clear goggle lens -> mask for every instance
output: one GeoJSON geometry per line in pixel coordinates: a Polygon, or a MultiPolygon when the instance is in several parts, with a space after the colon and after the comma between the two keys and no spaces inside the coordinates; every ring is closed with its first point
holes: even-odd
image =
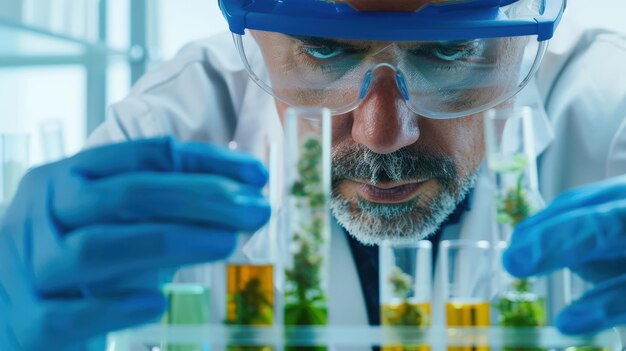
{"type": "Polygon", "coordinates": [[[416,114],[431,118],[454,118],[474,114],[498,105],[518,93],[527,83],[536,71],[547,46],[547,42],[538,42],[536,36],[528,36],[449,41],[390,42],[345,40],[290,35],[264,31],[247,31],[243,36],[233,35],[242,58],[252,78],[264,89],[275,97],[291,105],[327,107],[336,115],[354,110],[374,89],[396,89],[398,94],[416,114]]]}

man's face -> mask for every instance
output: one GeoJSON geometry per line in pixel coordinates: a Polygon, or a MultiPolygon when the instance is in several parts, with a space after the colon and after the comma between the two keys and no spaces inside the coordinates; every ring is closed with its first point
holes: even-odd
{"type": "MultiPolygon", "coordinates": [[[[332,117],[332,166],[333,192],[331,209],[338,222],[360,241],[366,244],[377,244],[386,239],[401,238],[421,239],[433,233],[464,197],[475,182],[484,153],[482,114],[447,120],[428,119],[411,111],[397,88],[394,70],[382,67],[377,73],[375,80],[361,104],[353,111],[332,117]]],[[[280,36],[266,35],[254,35],[257,41],[269,50],[262,52],[272,80],[284,79],[286,69],[293,71],[294,62],[302,60],[288,55],[293,49],[288,44],[282,45],[280,36]],[[290,57],[281,61],[278,57],[290,57]]],[[[464,94],[463,99],[488,98],[494,91],[477,89],[464,94]]],[[[506,48],[509,42],[503,41],[502,47],[492,49],[507,53],[511,60],[516,60],[517,53],[506,48]]],[[[289,105],[276,99],[277,108],[281,119],[289,105]]],[[[379,11],[380,1],[362,1],[361,6],[376,6],[379,11]]],[[[297,94],[303,99],[307,99],[300,90],[293,88],[286,93],[297,94]]],[[[411,1],[404,1],[408,10],[412,10],[411,1]]],[[[351,5],[359,5],[359,0],[350,0],[351,5]]],[[[494,62],[508,60],[494,56],[494,62]]],[[[501,71],[496,74],[507,75],[501,71]]]]}
{"type": "MultiPolygon", "coordinates": [[[[477,115],[449,120],[435,120],[417,116],[408,108],[395,87],[379,84],[368,96],[358,108],[352,112],[332,117],[332,166],[333,194],[331,202],[332,213],[341,225],[356,238],[366,244],[379,244],[383,239],[402,238],[423,238],[434,232],[464,197],[473,184],[484,153],[482,115],[477,115]]],[[[279,115],[283,117],[288,106],[276,100],[279,115]]]]}

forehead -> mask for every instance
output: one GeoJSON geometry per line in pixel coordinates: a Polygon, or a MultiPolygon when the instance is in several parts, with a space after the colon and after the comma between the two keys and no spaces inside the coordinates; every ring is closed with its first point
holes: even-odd
{"type": "Polygon", "coordinates": [[[393,1],[385,0],[333,0],[330,2],[339,3],[345,3],[360,11],[394,12],[414,12],[421,9],[426,6],[433,4],[448,3],[457,3],[463,1],[455,0],[391,0],[393,1]]]}

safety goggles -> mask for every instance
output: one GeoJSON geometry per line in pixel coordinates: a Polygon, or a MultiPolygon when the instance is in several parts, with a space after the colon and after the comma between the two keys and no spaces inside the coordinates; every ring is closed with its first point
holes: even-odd
{"type": "Polygon", "coordinates": [[[252,79],[263,89],[278,99],[290,105],[327,107],[335,114],[346,113],[356,108],[373,91],[394,91],[416,114],[431,118],[454,118],[478,113],[500,104],[517,94],[529,81],[537,70],[547,46],[566,5],[565,0],[470,0],[462,1],[430,0],[438,3],[429,4],[422,0],[414,0],[420,5],[417,12],[362,12],[356,9],[360,0],[347,0],[335,3],[322,0],[260,0],[244,5],[242,0],[221,0],[220,5],[229,23],[239,53],[252,79]]]}

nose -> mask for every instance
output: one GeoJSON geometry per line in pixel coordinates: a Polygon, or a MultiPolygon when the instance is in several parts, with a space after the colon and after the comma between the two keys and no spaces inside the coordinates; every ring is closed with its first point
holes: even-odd
{"type": "Polygon", "coordinates": [[[392,153],[404,147],[414,144],[418,140],[420,132],[418,125],[418,117],[408,107],[400,90],[402,85],[398,84],[395,70],[387,67],[383,67],[376,70],[371,78],[371,82],[367,82],[368,89],[367,94],[358,108],[353,111],[352,137],[355,142],[363,145],[375,153],[384,154],[392,153]]]}

